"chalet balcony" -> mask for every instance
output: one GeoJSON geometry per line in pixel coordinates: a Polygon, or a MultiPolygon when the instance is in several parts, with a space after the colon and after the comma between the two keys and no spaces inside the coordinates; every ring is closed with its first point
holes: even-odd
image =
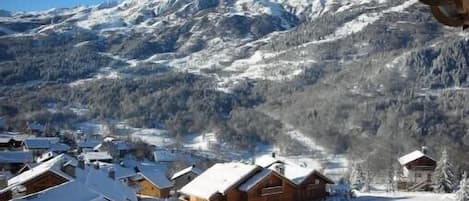
{"type": "Polygon", "coordinates": [[[426,166],[422,165],[418,166],[419,165],[414,165],[410,167],[410,170],[417,171],[433,171],[435,168],[435,166],[426,166]]]}
{"type": "Polygon", "coordinates": [[[283,193],[283,186],[275,186],[273,187],[267,187],[262,189],[261,191],[261,195],[264,196],[279,194],[283,193]]]}

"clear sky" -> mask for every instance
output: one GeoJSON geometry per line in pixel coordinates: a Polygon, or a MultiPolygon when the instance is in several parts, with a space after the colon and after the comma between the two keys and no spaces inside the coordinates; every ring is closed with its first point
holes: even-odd
{"type": "Polygon", "coordinates": [[[46,10],[52,8],[63,8],[72,7],[80,5],[93,5],[108,1],[113,2],[112,0],[0,0],[0,10],[17,11],[27,11],[46,10]]]}

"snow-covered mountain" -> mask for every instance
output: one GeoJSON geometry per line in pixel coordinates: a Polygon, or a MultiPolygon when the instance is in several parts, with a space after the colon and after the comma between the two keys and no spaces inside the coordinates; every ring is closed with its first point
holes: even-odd
{"type": "MultiPolygon", "coordinates": [[[[326,45],[340,45],[341,41],[359,35],[377,26],[398,31],[409,24],[415,24],[417,28],[432,23],[424,13],[417,12],[426,16],[427,21],[413,21],[412,10],[422,10],[416,0],[398,1],[374,0],[361,1],[353,0],[340,1],[334,0],[316,0],[312,1],[296,0],[163,0],[156,1],[147,0],[128,0],[120,3],[106,4],[90,7],[78,7],[70,9],[55,9],[39,12],[4,14],[0,19],[0,31],[3,39],[27,37],[46,38],[52,35],[59,38],[81,35],[86,35],[85,39],[75,40],[74,48],[82,48],[93,45],[99,46],[96,52],[128,65],[149,64],[167,65],[173,69],[202,74],[208,74],[201,72],[213,70],[227,72],[222,76],[218,74],[209,74],[219,79],[218,86],[224,89],[245,79],[261,79],[276,80],[291,79],[300,74],[309,66],[323,62],[320,54],[303,51],[310,48],[316,49],[326,45]],[[298,36],[287,40],[302,40],[292,45],[282,45],[287,47],[276,47],[279,39],[304,33],[311,32],[308,36],[298,36]],[[295,54],[301,57],[280,58],[286,54],[295,54]],[[326,27],[322,30],[310,30],[314,27],[326,27]]],[[[362,40],[351,44],[351,49],[357,48],[355,56],[367,54],[367,41],[362,40]]]]}

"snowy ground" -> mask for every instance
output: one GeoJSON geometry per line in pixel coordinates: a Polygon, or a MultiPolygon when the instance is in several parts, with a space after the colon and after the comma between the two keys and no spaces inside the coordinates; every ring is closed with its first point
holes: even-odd
{"type": "Polygon", "coordinates": [[[388,192],[390,193],[382,192],[372,192],[370,193],[359,193],[358,197],[351,200],[362,201],[390,201],[394,200],[399,201],[451,201],[455,200],[455,195],[453,194],[441,194],[422,192],[388,192]]]}

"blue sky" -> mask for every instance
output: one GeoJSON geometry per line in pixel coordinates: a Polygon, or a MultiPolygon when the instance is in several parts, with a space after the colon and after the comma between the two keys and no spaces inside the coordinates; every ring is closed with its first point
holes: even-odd
{"type": "Polygon", "coordinates": [[[93,5],[108,1],[109,0],[0,0],[0,9],[4,10],[15,11],[27,11],[46,10],[52,8],[62,8],[73,7],[79,5],[93,5]]]}

